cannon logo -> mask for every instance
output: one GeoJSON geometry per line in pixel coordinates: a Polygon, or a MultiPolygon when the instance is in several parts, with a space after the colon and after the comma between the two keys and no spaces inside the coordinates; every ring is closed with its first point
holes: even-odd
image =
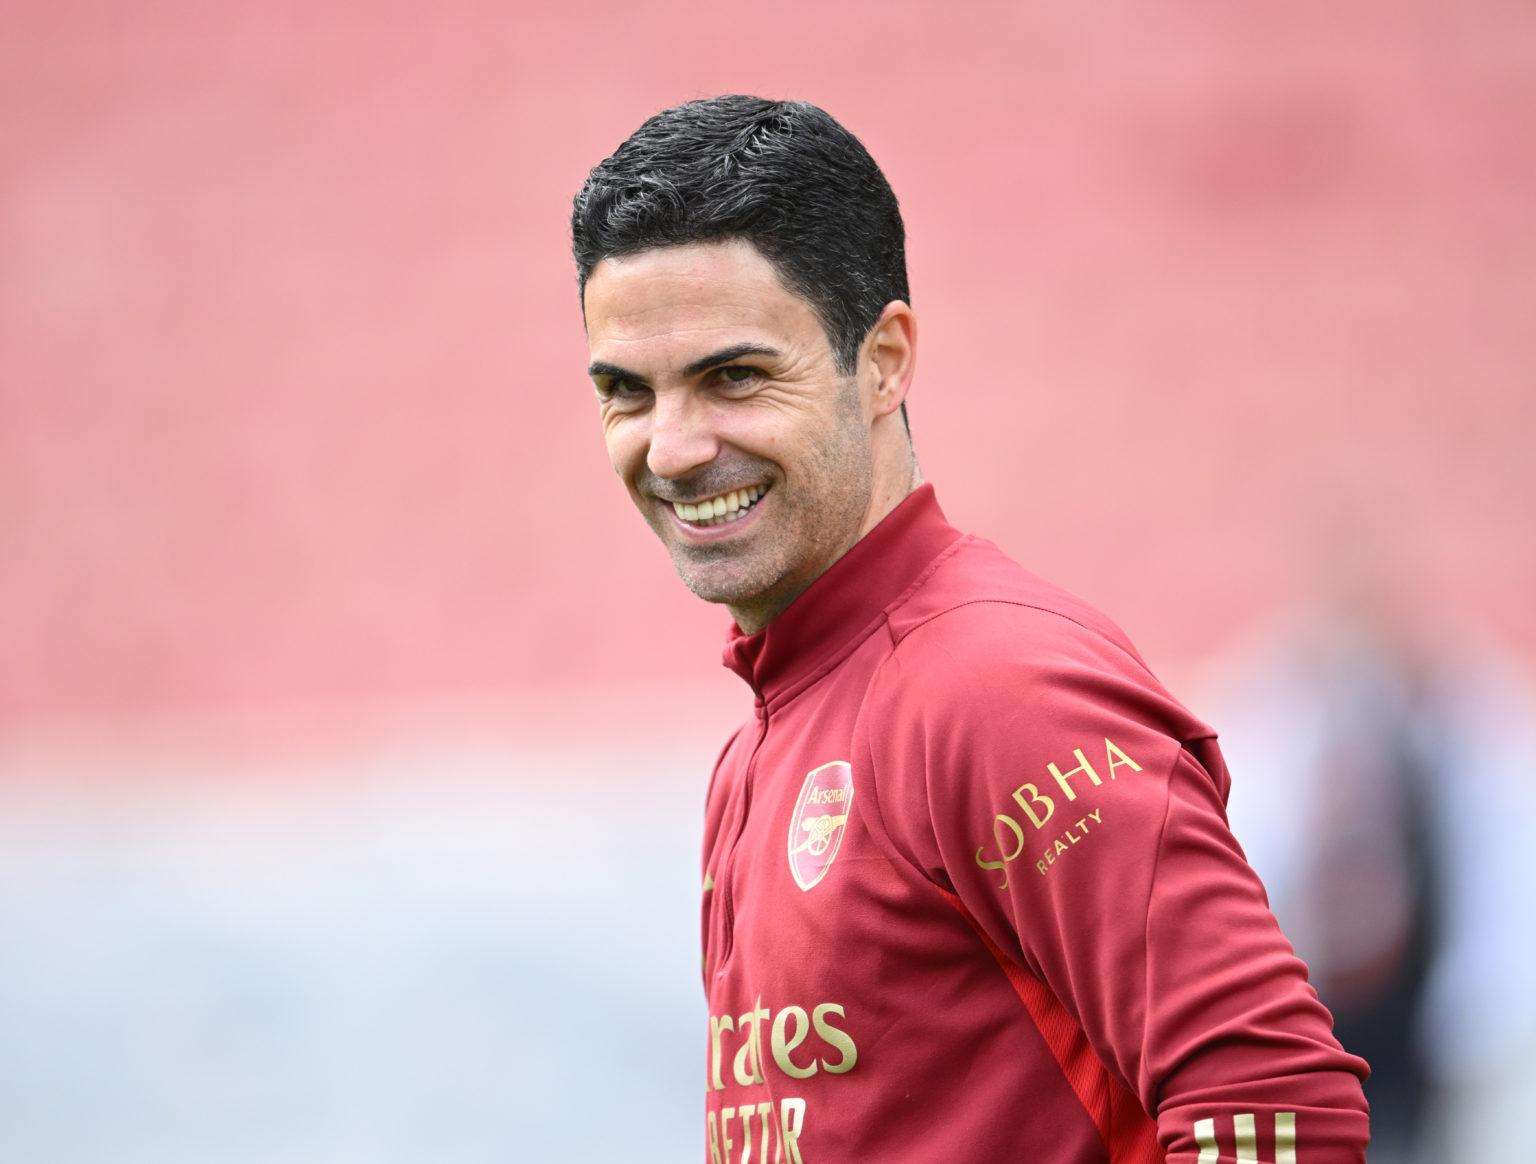
{"type": "Polygon", "coordinates": [[[790,870],[796,882],[803,891],[808,891],[824,877],[838,851],[845,831],[854,790],[850,763],[843,761],[835,761],[820,766],[807,774],[790,822],[788,840],[788,858],[790,870]]]}

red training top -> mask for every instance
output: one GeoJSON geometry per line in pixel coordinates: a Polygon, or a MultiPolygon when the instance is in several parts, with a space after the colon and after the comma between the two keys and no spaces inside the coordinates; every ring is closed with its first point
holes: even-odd
{"type": "Polygon", "coordinates": [[[953,529],[924,485],[867,535],[759,635],[732,634],[724,660],[754,688],[755,713],[722,752],[709,792],[704,857],[704,975],[709,1006],[706,1141],[709,1164],[931,1164],[953,1161],[1341,1164],[1362,1161],[1368,1136],[1362,1061],[1344,1052],[1224,818],[1229,780],[1212,731],[1168,696],[1119,630],[1095,609],[1019,568],[990,543],[953,529]]]}

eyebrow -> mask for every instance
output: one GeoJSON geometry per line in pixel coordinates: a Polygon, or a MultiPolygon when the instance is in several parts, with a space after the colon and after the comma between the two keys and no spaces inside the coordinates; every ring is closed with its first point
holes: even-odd
{"type": "MultiPolygon", "coordinates": [[[[756,343],[745,342],[717,350],[694,361],[684,367],[681,373],[686,377],[696,376],[712,368],[748,356],[778,357],[782,354],[777,349],[756,343]]],[[[644,382],[644,377],[619,366],[601,361],[595,361],[589,365],[588,374],[593,377],[602,376],[644,382]]]]}

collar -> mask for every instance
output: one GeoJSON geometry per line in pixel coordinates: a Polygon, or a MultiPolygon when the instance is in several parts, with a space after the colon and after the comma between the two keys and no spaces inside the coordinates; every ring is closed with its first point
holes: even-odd
{"type": "Polygon", "coordinates": [[[800,595],[760,633],[745,636],[733,623],[723,655],[724,664],[751,685],[761,706],[793,694],[843,658],[883,621],[887,610],[920,580],[937,557],[963,535],[945,519],[930,484],[924,484],[907,497],[800,595]]]}

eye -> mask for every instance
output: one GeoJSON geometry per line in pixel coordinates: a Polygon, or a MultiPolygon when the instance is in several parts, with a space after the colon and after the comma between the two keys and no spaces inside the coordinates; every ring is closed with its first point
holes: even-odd
{"type": "Polygon", "coordinates": [[[600,402],[622,408],[634,408],[648,398],[649,390],[643,383],[624,377],[603,377],[593,380],[600,402]]]}
{"type": "Polygon", "coordinates": [[[755,381],[761,374],[759,369],[744,365],[727,365],[716,370],[716,375],[719,381],[730,386],[740,386],[749,384],[755,381]]]}

